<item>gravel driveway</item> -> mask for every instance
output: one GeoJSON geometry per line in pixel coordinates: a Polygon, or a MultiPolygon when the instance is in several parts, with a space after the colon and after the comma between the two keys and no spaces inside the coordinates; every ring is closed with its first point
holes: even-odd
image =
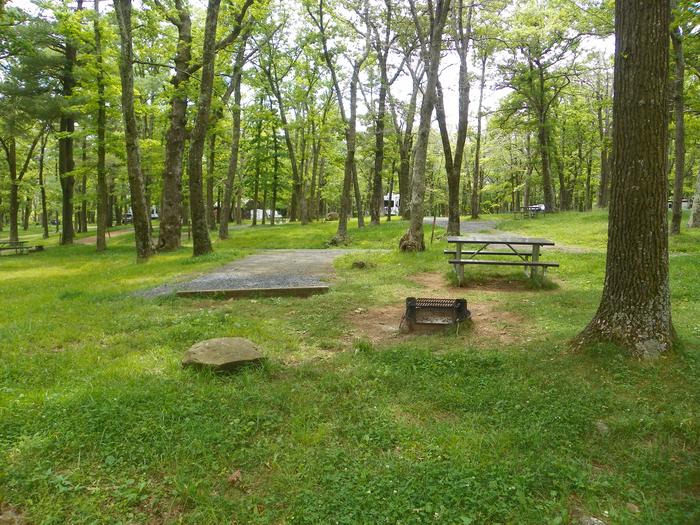
{"type": "Polygon", "coordinates": [[[337,257],[351,253],[374,251],[380,250],[307,249],[281,249],[279,250],[266,250],[233,262],[189,281],[165,284],[152,289],[139,292],[138,295],[144,297],[153,297],[169,295],[179,291],[223,290],[245,288],[291,288],[324,285],[334,274],[333,262],[337,257]]]}

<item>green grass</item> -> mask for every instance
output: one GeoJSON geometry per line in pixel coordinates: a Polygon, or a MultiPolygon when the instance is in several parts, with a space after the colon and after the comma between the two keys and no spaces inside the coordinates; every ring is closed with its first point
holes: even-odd
{"type": "MultiPolygon", "coordinates": [[[[322,247],[334,232],[336,224],[289,225],[232,231],[231,240],[215,243],[215,254],[194,260],[187,249],[136,265],[131,235],[112,239],[108,253],[96,254],[92,246],[50,247],[43,253],[0,259],[0,507],[20,510],[31,524],[76,523],[568,523],[581,514],[595,515],[609,523],[687,524],[700,522],[700,320],[699,240],[694,233],[672,246],[688,255],[671,259],[673,315],[681,343],[678,350],[654,362],[634,362],[613,347],[599,346],[574,355],[566,343],[587,323],[597,306],[604,273],[604,252],[546,254],[562,264],[550,274],[557,286],[543,291],[518,287],[519,272],[483,269],[470,274],[479,282],[514,282],[513,290],[469,288],[464,293],[473,309],[487,308],[488,314],[471,329],[374,343],[349,337],[348,317],[358,308],[398,304],[408,295],[426,293],[411,278],[426,271],[449,275],[439,239],[423,254],[400,254],[395,248],[407,224],[393,221],[378,228],[352,229],[353,247],[392,249],[372,256],[373,267],[352,270],[351,262],[369,255],[350,254],[337,261],[337,279],[329,294],[304,299],[200,300],[134,298],[131,292],[207,270],[262,248],[322,247]],[[246,336],[260,345],[269,359],[265,366],[228,377],[181,369],[181,354],[197,340],[221,336],[246,336]],[[227,478],[240,468],[241,481],[231,484],[227,478]]],[[[528,221],[504,221],[504,230],[551,237],[569,247],[604,248],[605,215],[559,214],[528,221]]]]}
{"type": "MultiPolygon", "coordinates": [[[[608,218],[606,210],[597,210],[590,212],[562,212],[551,214],[545,214],[532,219],[514,219],[510,216],[503,215],[497,226],[501,230],[525,233],[531,236],[541,236],[549,238],[560,244],[574,245],[592,249],[604,251],[606,246],[607,238],[608,218]]],[[[685,209],[682,223],[681,234],[669,237],[669,251],[682,253],[697,252],[700,241],[700,229],[689,230],[686,226],[690,211],[685,209]]]]}

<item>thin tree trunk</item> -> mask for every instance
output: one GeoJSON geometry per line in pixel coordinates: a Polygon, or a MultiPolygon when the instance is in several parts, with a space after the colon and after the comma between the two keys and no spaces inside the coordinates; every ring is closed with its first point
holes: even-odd
{"type": "MultiPolygon", "coordinates": [[[[684,114],[684,91],[685,65],[682,36],[680,29],[677,25],[671,30],[671,40],[673,48],[675,75],[673,87],[673,98],[675,129],[675,171],[673,197],[672,211],[671,234],[679,234],[682,220],[682,207],[683,189],[685,174],[685,137],[684,114]]],[[[675,9],[676,0],[672,0],[672,4],[675,9]]]]}
{"type": "MultiPolygon", "coordinates": [[[[323,0],[319,0],[318,11],[315,15],[309,6],[307,11],[313,20],[320,33],[324,59],[328,68],[342,120],[345,124],[346,156],[344,166],[344,174],[342,190],[340,201],[340,211],[337,231],[330,243],[337,244],[343,244],[347,242],[347,219],[351,209],[351,193],[353,184],[356,180],[355,154],[356,150],[356,128],[357,94],[360,70],[369,53],[369,44],[367,44],[363,55],[354,61],[350,85],[350,115],[346,113],[343,95],[337,75],[336,68],[329,50],[324,17],[324,5],[323,0]]],[[[358,227],[361,227],[362,216],[358,215],[358,227]]],[[[361,212],[361,202],[359,202],[358,211],[361,212]]],[[[356,200],[359,193],[359,188],[356,192],[356,200]]]]}
{"type": "Polygon", "coordinates": [[[238,168],[239,149],[241,130],[241,89],[242,69],[245,57],[246,39],[244,38],[239,46],[234,63],[234,68],[232,80],[233,86],[232,129],[232,135],[227,176],[225,183],[223,203],[220,203],[221,209],[219,221],[219,239],[228,239],[228,229],[230,220],[234,181],[235,181],[238,168]]]}
{"type": "Polygon", "coordinates": [[[272,194],[271,210],[272,214],[270,220],[271,225],[275,225],[278,186],[279,168],[279,147],[278,142],[277,129],[273,129],[273,152],[274,150],[273,169],[272,194]]]}
{"type": "Polygon", "coordinates": [[[41,222],[43,233],[42,237],[45,239],[49,238],[49,230],[46,191],[43,173],[44,169],[45,153],[46,146],[48,139],[48,133],[44,133],[41,140],[40,152],[38,164],[38,181],[40,189],[41,209],[41,222]]]}
{"type": "Polygon", "coordinates": [[[480,212],[480,194],[481,186],[479,178],[481,171],[480,163],[482,131],[482,120],[483,98],[485,83],[485,72],[487,57],[485,53],[481,58],[481,71],[479,93],[479,99],[477,115],[477,129],[474,160],[472,192],[471,195],[471,219],[477,219],[480,212]]]}
{"type": "Polygon", "coordinates": [[[190,189],[189,202],[192,226],[193,248],[193,256],[199,256],[213,252],[207,224],[207,219],[203,192],[202,169],[202,160],[207,130],[209,125],[210,110],[214,75],[216,44],[216,34],[220,4],[220,0],[209,0],[206,17],[202,59],[202,69],[196,117],[190,139],[190,147],[188,159],[189,191],[190,189]]]}
{"type": "MultiPolygon", "coordinates": [[[[426,162],[431,120],[435,100],[439,69],[440,55],[442,47],[442,36],[451,0],[438,0],[434,3],[436,10],[431,22],[429,43],[422,38],[422,44],[424,60],[427,64],[427,81],[421,106],[419,127],[413,165],[410,228],[400,240],[399,246],[402,251],[423,251],[425,247],[423,229],[426,162]]],[[[415,21],[418,22],[415,10],[414,0],[410,0],[415,21]]],[[[419,24],[415,23],[418,30],[419,24]]]]}
{"type": "Polygon", "coordinates": [[[108,187],[106,173],[106,144],[105,140],[106,126],[105,84],[102,51],[99,5],[99,0],[95,0],[94,7],[94,21],[93,21],[97,67],[96,79],[98,99],[97,126],[97,186],[96,191],[97,195],[96,240],[96,248],[97,252],[106,250],[106,237],[108,213],[108,187]]]}
{"type": "Polygon", "coordinates": [[[145,260],[152,254],[152,247],[145,188],[141,168],[140,150],[138,140],[138,131],[134,107],[132,30],[131,25],[131,0],[115,0],[114,5],[120,32],[121,48],[120,60],[119,64],[122,90],[121,99],[125,130],[125,138],[127,158],[127,167],[131,198],[131,203],[137,255],[137,260],[145,260]]]}
{"type": "Polygon", "coordinates": [[[579,344],[600,341],[610,341],[628,349],[637,357],[653,357],[669,349],[673,341],[668,266],[666,150],[668,128],[669,6],[667,2],[650,3],[642,0],[618,0],[615,5],[615,60],[613,114],[613,169],[609,221],[609,234],[605,282],[600,306],[592,321],[576,340],[579,344]]]}
{"type": "Polygon", "coordinates": [[[696,228],[700,227],[700,169],[699,167],[695,187],[695,191],[693,200],[693,204],[691,214],[688,224],[688,228],[696,228]]]}
{"type": "Polygon", "coordinates": [[[206,195],[207,224],[210,230],[215,231],[216,229],[216,222],[214,210],[214,176],[215,160],[216,138],[216,134],[213,129],[209,137],[209,153],[207,161],[206,195]]]}

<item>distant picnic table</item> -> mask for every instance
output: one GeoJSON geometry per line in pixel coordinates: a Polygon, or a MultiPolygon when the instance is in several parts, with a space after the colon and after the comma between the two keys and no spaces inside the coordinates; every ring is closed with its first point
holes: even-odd
{"type": "Polygon", "coordinates": [[[455,256],[447,262],[453,265],[458,276],[460,286],[464,285],[464,265],[522,266],[529,273],[530,278],[534,278],[540,269],[543,275],[546,268],[560,266],[555,262],[546,262],[540,261],[540,249],[544,246],[555,246],[554,242],[548,239],[538,238],[491,235],[486,234],[477,234],[468,236],[447,236],[447,244],[454,244],[454,248],[445,249],[444,254],[455,256]],[[505,259],[483,259],[482,256],[514,257],[519,260],[505,259]]]}
{"type": "Polygon", "coordinates": [[[521,216],[524,218],[536,218],[539,214],[544,214],[547,212],[539,205],[531,205],[524,207],[516,208],[512,211],[516,217],[521,216]]]}
{"type": "Polygon", "coordinates": [[[21,254],[25,254],[29,252],[29,247],[26,241],[20,241],[0,240],[0,253],[7,251],[14,251],[17,255],[21,254]]]}

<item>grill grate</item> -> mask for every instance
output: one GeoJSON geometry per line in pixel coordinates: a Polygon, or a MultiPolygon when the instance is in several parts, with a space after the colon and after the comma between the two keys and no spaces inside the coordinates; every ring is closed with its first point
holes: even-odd
{"type": "Polygon", "coordinates": [[[408,329],[411,331],[416,324],[428,324],[445,325],[456,324],[470,318],[470,313],[467,307],[466,299],[421,298],[410,297],[406,299],[406,312],[404,316],[408,329]]]}

